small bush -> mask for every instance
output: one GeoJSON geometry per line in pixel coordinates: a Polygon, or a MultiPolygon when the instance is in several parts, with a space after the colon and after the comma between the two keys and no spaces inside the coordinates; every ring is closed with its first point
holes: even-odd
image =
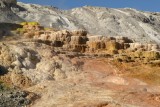
{"type": "Polygon", "coordinates": [[[15,31],[19,34],[23,34],[27,31],[23,28],[19,28],[15,31]]]}
{"type": "Polygon", "coordinates": [[[37,25],[41,25],[37,22],[23,22],[19,24],[23,26],[26,25],[33,25],[31,26],[37,25]]]}
{"type": "Polygon", "coordinates": [[[10,88],[6,85],[5,85],[1,80],[0,83],[0,92],[6,91],[10,88]]]}
{"type": "Polygon", "coordinates": [[[27,22],[23,22],[19,24],[23,26],[29,24],[27,22]]]}
{"type": "Polygon", "coordinates": [[[34,26],[37,25],[41,25],[37,22],[28,22],[28,25],[34,26]]]}

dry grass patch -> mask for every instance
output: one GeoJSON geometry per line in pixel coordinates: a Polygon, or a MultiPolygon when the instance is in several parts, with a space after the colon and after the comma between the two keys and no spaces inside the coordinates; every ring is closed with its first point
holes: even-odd
{"type": "Polygon", "coordinates": [[[141,80],[149,84],[156,85],[160,85],[160,66],[156,66],[146,65],[140,63],[134,62],[130,63],[126,63],[112,62],[112,64],[120,70],[123,76],[126,76],[136,78],[141,80]]]}

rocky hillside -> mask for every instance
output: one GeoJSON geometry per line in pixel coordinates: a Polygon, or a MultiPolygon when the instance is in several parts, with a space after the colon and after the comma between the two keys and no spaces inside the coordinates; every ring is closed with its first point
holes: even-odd
{"type": "Polygon", "coordinates": [[[26,11],[17,11],[15,12],[18,16],[27,21],[35,21],[39,22],[44,26],[51,26],[55,28],[74,30],[77,29],[82,29],[87,30],[90,34],[94,34],[108,36],[125,36],[133,39],[139,42],[155,42],[159,44],[160,44],[160,28],[159,30],[160,24],[160,13],[138,11],[138,10],[127,8],[121,9],[117,9],[98,7],[85,6],[80,8],[77,8],[69,10],[62,10],[52,7],[43,6],[31,4],[18,3],[18,5],[26,9],[24,10],[26,11]]]}
{"type": "Polygon", "coordinates": [[[6,2],[5,0],[1,0],[1,10],[0,8],[1,16],[0,21],[3,22],[9,22],[30,21],[35,21],[40,23],[44,26],[48,26],[60,29],[66,29],[71,30],[82,29],[87,30],[90,34],[94,34],[108,36],[123,36],[128,37],[135,40],[136,41],[144,43],[144,42],[151,43],[155,42],[159,44],[160,44],[160,29],[159,31],[160,23],[160,13],[156,12],[146,12],[140,11],[133,9],[128,8],[120,9],[105,8],[101,7],[96,7],[86,6],[69,10],[61,10],[57,8],[50,6],[45,6],[37,5],[33,4],[15,3],[17,1],[14,0],[10,2],[6,2]],[[13,4],[11,5],[6,5],[8,4],[13,4]]]}

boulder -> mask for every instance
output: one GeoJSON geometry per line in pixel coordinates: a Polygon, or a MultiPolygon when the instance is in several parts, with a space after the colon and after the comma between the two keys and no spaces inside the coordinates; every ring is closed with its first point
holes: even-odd
{"type": "Polygon", "coordinates": [[[133,50],[137,50],[143,48],[143,45],[140,43],[130,43],[129,46],[130,44],[130,49],[133,50]]]}
{"type": "Polygon", "coordinates": [[[128,53],[129,56],[136,58],[140,58],[141,59],[150,61],[151,60],[156,60],[160,58],[160,53],[155,51],[134,51],[136,52],[132,52],[131,54],[128,53]]]}
{"type": "Polygon", "coordinates": [[[46,34],[41,34],[40,36],[36,36],[34,37],[35,39],[46,40],[50,40],[50,36],[46,34]]]}
{"type": "Polygon", "coordinates": [[[0,65],[5,66],[3,67],[7,67],[10,66],[13,60],[12,54],[10,52],[10,47],[9,49],[8,45],[2,43],[1,45],[0,43],[0,65]]]}
{"type": "Polygon", "coordinates": [[[59,69],[55,69],[55,71],[53,75],[54,75],[54,79],[57,80],[65,79],[66,77],[66,76],[65,72],[59,69]]]}
{"type": "Polygon", "coordinates": [[[51,32],[52,33],[48,35],[50,35],[50,39],[48,40],[53,41],[58,41],[67,42],[67,44],[70,40],[70,36],[71,36],[70,32],[66,30],[61,30],[63,31],[51,32]]]}
{"type": "Polygon", "coordinates": [[[160,51],[159,45],[155,44],[152,44],[151,51],[160,51]]]}
{"type": "Polygon", "coordinates": [[[89,41],[87,42],[88,50],[89,52],[93,52],[97,50],[104,49],[106,48],[106,46],[104,42],[102,41],[89,41]]]}
{"type": "Polygon", "coordinates": [[[87,37],[81,36],[71,36],[71,39],[70,44],[86,44],[87,40],[87,37]]]}
{"type": "Polygon", "coordinates": [[[104,43],[106,44],[106,49],[109,50],[118,50],[120,46],[119,47],[119,43],[114,40],[112,40],[104,43]]]}
{"type": "Polygon", "coordinates": [[[87,31],[83,30],[75,30],[71,32],[72,36],[87,36],[87,31]]]}
{"type": "Polygon", "coordinates": [[[127,37],[119,36],[116,37],[116,42],[121,43],[132,43],[133,41],[127,37]]]}
{"type": "Polygon", "coordinates": [[[149,44],[135,43],[129,43],[130,47],[129,46],[130,50],[138,50],[151,51],[159,51],[159,46],[156,44],[149,44]]]}
{"type": "Polygon", "coordinates": [[[52,44],[52,46],[57,47],[63,47],[64,43],[65,42],[59,41],[53,41],[52,44]]]}
{"type": "Polygon", "coordinates": [[[144,57],[148,59],[156,60],[160,58],[160,53],[159,52],[151,51],[145,51],[147,52],[143,52],[142,55],[144,57]]]}
{"type": "Polygon", "coordinates": [[[89,36],[88,39],[90,42],[99,41],[106,40],[104,41],[109,40],[111,40],[107,37],[99,35],[94,35],[96,36],[89,36]]]}
{"type": "Polygon", "coordinates": [[[150,61],[149,64],[151,64],[153,66],[160,66],[160,60],[152,60],[154,61],[150,61]]]}
{"type": "Polygon", "coordinates": [[[86,50],[86,45],[80,45],[73,44],[72,46],[71,44],[69,48],[71,48],[69,49],[75,52],[80,52],[84,53],[86,50]]]}
{"type": "Polygon", "coordinates": [[[27,38],[32,38],[36,35],[35,34],[34,32],[26,32],[28,33],[24,33],[24,37],[27,38]]]}

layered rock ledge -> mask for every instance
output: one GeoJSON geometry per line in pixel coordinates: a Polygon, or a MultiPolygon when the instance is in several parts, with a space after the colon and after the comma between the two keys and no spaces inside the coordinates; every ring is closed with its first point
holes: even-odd
{"type": "Polygon", "coordinates": [[[4,107],[8,104],[18,107],[24,106],[35,107],[82,107],[86,106],[95,107],[122,107],[126,106],[159,107],[160,105],[160,75],[159,77],[160,69],[160,52],[158,44],[145,44],[137,43],[126,37],[110,37],[91,35],[86,32],[88,31],[80,30],[75,31],[63,30],[58,30],[44,27],[35,22],[26,22],[21,24],[18,29],[13,31],[16,35],[14,36],[7,36],[1,40],[0,47],[0,87],[4,90],[0,94],[0,104],[4,103],[4,107]],[[12,91],[13,88],[16,91],[12,91]]]}
{"type": "Polygon", "coordinates": [[[100,56],[106,56],[110,55],[112,56],[119,61],[125,61],[129,62],[136,61],[141,61],[144,63],[152,63],[154,62],[159,64],[160,54],[160,49],[158,44],[150,44],[145,43],[145,44],[133,42],[134,41],[126,37],[120,37],[122,36],[117,37],[99,36],[92,36],[86,32],[88,31],[80,30],[74,31],[62,30],[60,31],[52,29],[47,29],[47,30],[41,26],[37,23],[32,22],[30,23],[22,23],[23,27],[24,28],[19,29],[18,32],[19,33],[23,35],[27,38],[31,38],[35,40],[40,40],[43,42],[45,42],[54,47],[58,47],[62,49],[64,51],[76,52],[81,53],[87,55],[92,54],[100,56]]]}

